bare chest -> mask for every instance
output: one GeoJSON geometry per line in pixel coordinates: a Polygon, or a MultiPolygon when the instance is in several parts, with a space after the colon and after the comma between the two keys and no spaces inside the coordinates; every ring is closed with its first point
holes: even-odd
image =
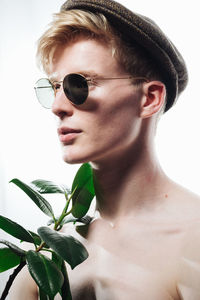
{"type": "Polygon", "coordinates": [[[96,224],[88,239],[86,246],[89,252],[89,257],[85,262],[78,266],[72,271],[69,270],[69,275],[73,297],[74,300],[82,299],[111,300],[127,300],[132,299],[143,300],[159,300],[180,299],[177,292],[176,285],[176,277],[178,270],[179,259],[181,254],[182,240],[184,234],[179,228],[173,227],[164,227],[160,229],[147,226],[138,226],[134,228],[128,228],[125,230],[114,228],[106,224],[96,224]]]}

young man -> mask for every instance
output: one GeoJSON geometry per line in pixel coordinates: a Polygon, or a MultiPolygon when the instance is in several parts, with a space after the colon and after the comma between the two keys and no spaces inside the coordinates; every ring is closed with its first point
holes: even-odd
{"type": "MultiPolygon", "coordinates": [[[[97,207],[97,216],[91,224],[85,237],[79,237],[85,244],[89,252],[89,258],[71,272],[68,268],[73,299],[124,300],[165,300],[174,299],[195,300],[200,299],[200,231],[199,217],[200,205],[199,198],[170,180],[164,173],[156,157],[154,149],[154,137],[159,116],[170,109],[187,84],[187,72],[184,61],[176,48],[155,24],[147,18],[131,12],[112,0],[69,0],[62,7],[61,12],[56,15],[49,29],[39,40],[38,55],[48,78],[37,81],[36,92],[42,105],[52,110],[59,120],[58,133],[63,151],[63,159],[68,163],[77,163],[90,162],[94,171],[97,207]]],[[[37,299],[37,289],[30,276],[24,288],[24,278],[28,278],[26,269],[19,277],[13,288],[12,299],[37,299]]]]}

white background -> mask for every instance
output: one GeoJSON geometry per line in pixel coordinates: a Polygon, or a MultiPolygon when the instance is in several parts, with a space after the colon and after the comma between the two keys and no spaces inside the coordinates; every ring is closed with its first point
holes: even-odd
{"type": "MultiPolygon", "coordinates": [[[[50,111],[41,108],[36,99],[33,88],[35,82],[41,75],[36,66],[35,61],[36,41],[43,32],[50,21],[52,13],[57,12],[64,0],[0,0],[0,125],[0,213],[33,230],[46,223],[46,218],[18,188],[8,181],[15,177],[27,182],[40,178],[62,182],[70,186],[78,166],[70,166],[62,162],[60,148],[56,132],[55,121],[50,111]]],[[[200,184],[199,171],[200,167],[199,116],[200,106],[199,85],[200,49],[199,32],[200,24],[198,0],[187,1],[173,0],[164,1],[156,0],[142,0],[134,1],[128,0],[120,2],[135,11],[148,16],[155,20],[163,30],[171,39],[180,51],[185,59],[189,70],[190,81],[186,90],[180,97],[175,107],[163,116],[159,124],[156,140],[157,152],[164,170],[171,178],[195,192],[200,194],[200,184]]],[[[62,199],[54,196],[51,201],[57,211],[63,205],[62,199]]],[[[0,293],[7,275],[7,274],[0,274],[0,293]]],[[[0,238],[9,237],[0,230],[0,238]]]]}

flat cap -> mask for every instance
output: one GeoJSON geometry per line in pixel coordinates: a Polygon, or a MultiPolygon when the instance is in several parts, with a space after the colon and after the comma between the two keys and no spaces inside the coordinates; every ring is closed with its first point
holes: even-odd
{"type": "Polygon", "coordinates": [[[165,109],[165,112],[171,108],[176,101],[179,95],[186,87],[188,80],[188,75],[185,63],[181,55],[177,49],[169,39],[155,23],[155,22],[148,18],[139,14],[133,12],[117,2],[110,0],[68,0],[61,6],[61,11],[66,10],[77,9],[86,10],[95,13],[101,13],[105,15],[110,23],[115,29],[123,34],[121,35],[124,40],[135,43],[135,42],[146,50],[152,58],[162,74],[167,91],[167,101],[165,109]]]}

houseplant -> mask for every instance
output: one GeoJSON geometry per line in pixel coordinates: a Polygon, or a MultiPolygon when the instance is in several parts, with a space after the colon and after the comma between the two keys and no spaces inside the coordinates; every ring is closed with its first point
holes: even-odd
{"type": "Polygon", "coordinates": [[[15,278],[26,264],[29,271],[38,286],[40,300],[52,300],[58,292],[62,299],[68,300],[72,299],[69,282],[65,265],[65,261],[70,265],[72,269],[89,257],[86,249],[78,240],[71,236],[66,236],[59,232],[65,224],[72,222],[75,224],[79,222],[87,224],[91,221],[90,217],[86,216],[92,200],[95,195],[92,170],[89,164],[85,162],[79,169],[73,181],[72,188],[69,190],[65,185],[58,185],[50,181],[42,180],[35,180],[28,185],[20,180],[15,178],[11,181],[28,195],[31,200],[36,204],[41,211],[50,217],[48,225],[38,228],[37,233],[31,231],[24,228],[20,225],[4,216],[0,216],[0,228],[17,239],[30,243],[34,245],[35,250],[26,251],[9,241],[0,239],[0,243],[4,245],[0,250],[0,272],[16,267],[10,276],[0,299],[1,300],[6,299],[10,288],[15,278]],[[65,205],[61,213],[58,217],[55,216],[52,207],[48,201],[44,198],[43,194],[56,194],[58,193],[63,194],[66,200],[65,205]],[[50,252],[51,259],[43,253],[50,252]]]}

